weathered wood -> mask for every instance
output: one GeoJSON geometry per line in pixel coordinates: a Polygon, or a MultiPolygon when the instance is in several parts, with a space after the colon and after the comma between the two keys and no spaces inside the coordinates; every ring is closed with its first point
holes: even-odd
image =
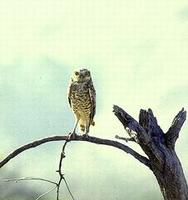
{"type": "Polygon", "coordinates": [[[139,119],[139,123],[121,108],[117,106],[114,106],[114,110],[115,114],[121,122],[125,128],[128,128],[136,132],[139,141],[138,143],[148,157],[150,161],[151,165],[151,169],[157,180],[164,198],[164,200],[188,200],[188,188],[181,164],[176,154],[174,147],[180,131],[183,124],[186,119],[186,111],[183,109],[176,115],[171,126],[165,135],[162,130],[158,124],[156,117],[155,118],[151,109],[145,110],[140,109],[139,119]]]}
{"type": "Polygon", "coordinates": [[[170,128],[169,129],[166,134],[166,143],[168,147],[174,149],[175,147],[175,143],[179,136],[179,132],[180,132],[182,126],[186,119],[186,112],[183,107],[182,109],[175,117],[170,128]]]}
{"type": "Polygon", "coordinates": [[[165,162],[163,170],[161,172],[155,168],[154,163],[152,163],[152,168],[153,172],[156,177],[160,187],[162,193],[165,200],[187,200],[188,198],[188,189],[187,184],[183,171],[181,164],[175,152],[176,151],[171,150],[167,148],[165,151],[163,151],[165,155],[165,162]]]}
{"type": "Polygon", "coordinates": [[[147,145],[150,141],[151,139],[150,137],[141,125],[132,117],[121,108],[116,105],[114,105],[113,110],[113,111],[116,116],[120,121],[123,125],[125,129],[128,128],[133,131],[137,133],[137,137],[139,141],[139,142],[143,143],[147,145]]]}

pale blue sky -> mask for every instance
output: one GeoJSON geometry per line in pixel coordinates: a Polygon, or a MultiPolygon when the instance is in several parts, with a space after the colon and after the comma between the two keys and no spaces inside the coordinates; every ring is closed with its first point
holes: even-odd
{"type": "MultiPolygon", "coordinates": [[[[0,127],[1,151],[0,155],[4,156],[13,149],[24,143],[49,135],[64,134],[72,129],[74,119],[68,105],[66,96],[68,83],[73,70],[80,67],[86,67],[91,70],[97,93],[97,103],[96,126],[92,128],[89,134],[112,139],[117,133],[121,135],[125,133],[121,125],[112,113],[112,105],[116,104],[121,106],[136,118],[140,108],[152,108],[164,131],[166,131],[176,113],[184,106],[187,110],[188,94],[188,7],[188,2],[184,0],[169,1],[136,0],[130,1],[116,0],[36,0],[30,1],[9,0],[0,2],[0,95],[1,99],[0,110],[0,119],[2,123],[0,127]]],[[[115,199],[121,200],[128,196],[129,200],[150,199],[153,194],[159,199],[160,195],[157,184],[151,172],[129,156],[115,149],[87,144],[69,144],[65,167],[65,171],[75,194],[80,199],[84,200],[89,199],[91,192],[96,195],[92,200],[115,199]],[[104,194],[100,193],[102,187],[104,194]]],[[[8,164],[5,169],[12,171],[19,166],[21,176],[29,176],[54,177],[61,145],[55,143],[42,146],[37,149],[26,152],[8,164]]],[[[187,134],[188,128],[187,122],[182,130],[177,145],[177,150],[188,178],[187,134]]],[[[139,151],[138,147],[132,144],[127,144],[139,151]]]]}

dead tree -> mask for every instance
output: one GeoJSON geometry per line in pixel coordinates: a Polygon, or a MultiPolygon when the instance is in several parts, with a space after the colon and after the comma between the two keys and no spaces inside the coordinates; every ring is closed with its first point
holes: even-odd
{"type": "MultiPolygon", "coordinates": [[[[139,119],[139,123],[121,108],[115,105],[113,111],[131,137],[127,138],[116,136],[116,138],[135,142],[141,147],[145,154],[144,156],[135,151],[123,143],[112,140],[103,139],[89,136],[87,137],[77,135],[73,138],[69,138],[68,136],[53,136],[41,139],[22,146],[11,153],[4,159],[0,163],[0,168],[2,167],[12,159],[22,152],[28,149],[33,148],[45,143],[55,141],[60,141],[65,140],[66,142],[63,147],[63,151],[64,153],[66,143],[73,141],[83,141],[92,143],[112,146],[116,148],[120,149],[129,154],[139,161],[151,170],[155,176],[157,180],[161,190],[164,200],[188,200],[188,188],[181,164],[176,154],[175,149],[175,144],[177,139],[179,135],[180,130],[183,124],[186,119],[186,111],[183,109],[176,115],[168,131],[165,134],[158,124],[156,118],[155,118],[151,109],[145,110],[140,109],[139,119]]],[[[58,183],[54,183],[57,185],[57,191],[59,191],[61,180],[64,180],[64,176],[61,171],[62,160],[65,155],[61,153],[60,163],[58,171],[57,171],[60,175],[60,179],[58,183]]]]}
{"type": "Polygon", "coordinates": [[[186,111],[183,109],[176,115],[167,133],[164,133],[158,124],[156,118],[155,118],[151,109],[145,110],[140,109],[139,119],[139,123],[123,110],[117,106],[114,106],[114,112],[125,128],[128,128],[136,133],[137,141],[140,146],[144,152],[147,156],[148,162],[152,171],[156,178],[160,187],[162,194],[165,200],[188,200],[188,188],[181,164],[176,154],[175,149],[175,144],[177,139],[179,135],[180,130],[186,118],[186,111]]]}

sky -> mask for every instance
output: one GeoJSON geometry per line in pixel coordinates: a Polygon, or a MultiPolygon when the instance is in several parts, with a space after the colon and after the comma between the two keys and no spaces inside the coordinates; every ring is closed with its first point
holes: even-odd
{"type": "MultiPolygon", "coordinates": [[[[137,0],[130,1],[124,0],[44,0],[9,0],[0,2],[0,112],[0,144],[1,148],[0,157],[2,158],[15,148],[39,138],[54,135],[64,135],[72,130],[74,123],[74,118],[67,101],[67,89],[72,72],[76,69],[83,68],[88,68],[91,72],[97,93],[97,99],[96,126],[91,128],[90,135],[105,138],[113,139],[116,134],[126,136],[126,133],[120,123],[112,113],[112,106],[115,104],[120,106],[137,119],[140,109],[152,108],[162,129],[166,132],[178,111],[183,107],[188,110],[188,57],[188,2],[184,0],[169,1],[137,0]]],[[[87,200],[93,194],[92,200],[121,200],[126,198],[130,200],[150,199],[154,196],[158,199],[162,199],[157,183],[153,175],[146,167],[139,163],[130,156],[116,149],[92,144],[72,143],[68,147],[64,170],[73,192],[78,199],[87,200]]],[[[41,177],[57,179],[56,172],[62,143],[51,143],[23,153],[6,165],[2,172],[7,176],[15,174],[20,177],[26,176],[41,177]]],[[[188,128],[187,121],[182,129],[176,148],[179,157],[182,163],[186,177],[188,177],[188,157],[187,136],[188,128]]],[[[27,183],[28,188],[32,187],[38,191],[39,183],[27,183]]],[[[137,145],[128,143],[129,146],[143,153],[137,145]]],[[[64,188],[61,195],[70,200],[66,190],[64,188]]],[[[21,182],[19,187],[26,187],[21,182]]],[[[45,186],[41,186],[41,190],[45,190],[45,186]]]]}

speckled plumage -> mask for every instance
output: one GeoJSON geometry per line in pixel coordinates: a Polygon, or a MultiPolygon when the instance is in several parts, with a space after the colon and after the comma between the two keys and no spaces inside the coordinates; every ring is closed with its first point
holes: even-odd
{"type": "Polygon", "coordinates": [[[82,69],[79,71],[74,72],[73,76],[71,79],[71,83],[69,87],[68,98],[71,107],[76,118],[76,120],[80,126],[81,131],[85,132],[86,134],[90,131],[89,130],[90,125],[94,125],[94,123],[93,119],[95,114],[96,106],[96,94],[91,77],[90,72],[86,69],[82,69]]]}

